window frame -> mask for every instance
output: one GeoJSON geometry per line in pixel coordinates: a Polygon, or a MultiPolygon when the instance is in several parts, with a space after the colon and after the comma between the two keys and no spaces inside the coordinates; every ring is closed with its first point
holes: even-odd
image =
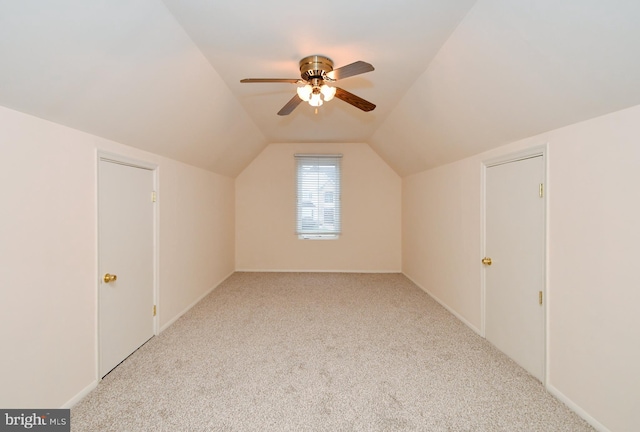
{"type": "Polygon", "coordinates": [[[342,154],[295,154],[296,168],[295,172],[296,180],[296,234],[299,239],[310,240],[331,240],[338,239],[341,234],[341,166],[342,154]],[[331,210],[333,223],[325,225],[325,218],[326,210],[331,210]],[[327,193],[333,194],[333,202],[326,202],[325,197],[327,193]]]}

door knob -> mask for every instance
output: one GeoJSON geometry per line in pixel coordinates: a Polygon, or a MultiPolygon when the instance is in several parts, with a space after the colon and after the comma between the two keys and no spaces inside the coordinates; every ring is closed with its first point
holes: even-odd
{"type": "Polygon", "coordinates": [[[114,275],[108,273],[106,274],[105,274],[103,279],[105,283],[108,283],[113,282],[117,280],[117,275],[114,274],[114,275]]]}
{"type": "Polygon", "coordinates": [[[482,263],[486,265],[489,265],[489,267],[492,263],[492,259],[488,257],[484,257],[482,260],[482,263]]]}

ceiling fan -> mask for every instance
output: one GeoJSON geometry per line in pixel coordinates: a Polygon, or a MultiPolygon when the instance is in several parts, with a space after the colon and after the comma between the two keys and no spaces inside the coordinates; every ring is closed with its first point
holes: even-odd
{"type": "Polygon", "coordinates": [[[358,61],[333,70],[333,61],[327,57],[316,55],[303,58],[299,63],[301,79],[257,78],[242,79],[240,83],[282,83],[305,84],[297,88],[297,94],[276,114],[283,116],[290,114],[300,103],[304,101],[317,108],[326,102],[336,97],[366,112],[374,110],[376,105],[349,92],[338,87],[331,86],[335,81],[368,72],[373,71],[374,67],[370,64],[362,61],[358,61]]]}

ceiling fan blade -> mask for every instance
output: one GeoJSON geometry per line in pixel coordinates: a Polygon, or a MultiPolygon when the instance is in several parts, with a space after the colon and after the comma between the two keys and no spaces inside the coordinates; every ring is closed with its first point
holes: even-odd
{"type": "Polygon", "coordinates": [[[291,100],[287,102],[284,106],[277,114],[281,116],[289,115],[302,101],[298,95],[296,94],[291,100]]]}
{"type": "Polygon", "coordinates": [[[304,81],[300,79],[289,79],[269,78],[246,78],[248,79],[243,79],[239,82],[244,83],[291,83],[295,84],[299,83],[303,83],[304,81]]]}
{"type": "Polygon", "coordinates": [[[342,79],[361,74],[375,70],[374,67],[370,64],[363,61],[358,61],[348,65],[335,69],[331,71],[326,74],[329,78],[333,80],[337,80],[342,79]]]}
{"type": "Polygon", "coordinates": [[[340,88],[336,87],[336,92],[335,97],[336,97],[366,112],[373,111],[376,107],[376,105],[349,92],[340,88]]]}

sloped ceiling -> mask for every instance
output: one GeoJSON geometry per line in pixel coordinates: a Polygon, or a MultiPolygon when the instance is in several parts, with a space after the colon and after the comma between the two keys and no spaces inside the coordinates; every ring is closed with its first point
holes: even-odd
{"type": "Polygon", "coordinates": [[[516,140],[640,103],[640,2],[633,0],[538,0],[534,1],[452,0],[326,0],[316,5],[291,1],[171,0],[14,1],[0,0],[0,105],[234,177],[270,142],[367,142],[401,175],[408,175],[516,140]],[[366,114],[339,100],[326,103],[314,114],[312,107],[302,103],[288,118],[275,114],[296,92],[292,84],[240,84],[239,79],[250,77],[298,78],[298,60],[313,53],[330,56],[338,67],[360,59],[374,64],[376,71],[339,81],[340,86],[378,105],[374,111],[366,114]]]}
{"type": "Polygon", "coordinates": [[[392,113],[378,129],[369,142],[399,173],[405,175],[456,160],[510,142],[635,105],[640,104],[640,2],[629,0],[602,1],[598,0],[534,0],[530,1],[480,0],[472,9],[416,82],[410,87],[392,113]]]}
{"type": "Polygon", "coordinates": [[[176,159],[229,176],[236,176],[268,142],[224,82],[160,0],[108,0],[0,1],[0,104],[8,107],[122,143],[176,159]]]}

